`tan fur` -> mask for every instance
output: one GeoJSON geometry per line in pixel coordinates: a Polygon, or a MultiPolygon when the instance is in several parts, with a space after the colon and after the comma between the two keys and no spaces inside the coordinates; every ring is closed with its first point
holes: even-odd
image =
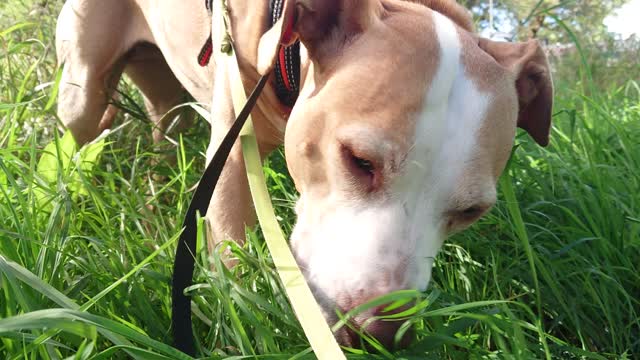
{"type": "Polygon", "coordinates": [[[462,29],[468,32],[474,32],[474,24],[470,12],[453,0],[407,0],[410,1],[422,4],[448,17],[462,29]]]}

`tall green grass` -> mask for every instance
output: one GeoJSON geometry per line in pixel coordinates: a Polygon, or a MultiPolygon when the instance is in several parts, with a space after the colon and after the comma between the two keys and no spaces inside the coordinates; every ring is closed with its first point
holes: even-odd
{"type": "MultiPolygon", "coordinates": [[[[170,277],[176,239],[191,189],[203,168],[208,126],[201,120],[176,138],[178,145],[171,148],[178,160],[175,164],[155,161],[162,155],[150,140],[151,125],[143,118],[139,93],[123,83],[126,102],[116,128],[91,145],[78,151],[63,132],[54,112],[58,73],[52,51],[52,35],[58,3],[35,9],[30,1],[10,1],[1,4],[0,33],[0,359],[109,359],[114,358],[171,359],[182,356],[169,345],[170,277]]],[[[536,358],[589,359],[636,358],[640,353],[640,89],[634,81],[586,96],[583,84],[565,84],[559,78],[551,145],[541,150],[523,134],[501,181],[498,205],[474,227],[448,241],[437,260],[430,289],[424,294],[407,293],[391,295],[392,299],[420,298],[409,319],[418,331],[411,348],[394,354],[381,350],[375,355],[347,349],[350,358],[460,359],[475,358],[532,359],[536,358]]],[[[314,358],[288,303],[259,233],[249,229],[246,247],[229,244],[240,263],[232,271],[224,268],[216,254],[199,253],[200,271],[191,290],[195,304],[196,331],[201,355],[216,358],[232,356],[255,358],[314,358]]],[[[280,151],[264,166],[282,227],[289,233],[294,220],[292,205],[296,196],[280,151]]]]}

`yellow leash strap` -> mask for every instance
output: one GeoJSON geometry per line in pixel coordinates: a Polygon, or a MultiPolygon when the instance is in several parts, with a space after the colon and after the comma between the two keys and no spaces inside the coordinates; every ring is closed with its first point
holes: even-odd
{"type": "MultiPolygon", "coordinates": [[[[257,142],[251,117],[249,117],[240,134],[243,154],[250,188],[258,219],[278,273],[285,287],[286,293],[316,356],[321,360],[340,360],[346,358],[335,339],[292,254],[274,214],[273,208],[267,188],[257,142]]],[[[235,52],[228,54],[228,61],[234,111],[238,114],[246,102],[247,97],[242,82],[235,52]]]]}

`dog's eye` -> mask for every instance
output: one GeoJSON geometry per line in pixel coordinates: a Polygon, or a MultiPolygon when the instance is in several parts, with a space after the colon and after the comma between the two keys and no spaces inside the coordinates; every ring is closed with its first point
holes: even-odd
{"type": "Polygon", "coordinates": [[[467,227],[473,223],[481,217],[491,208],[491,204],[478,204],[459,209],[453,210],[449,212],[449,218],[447,226],[449,231],[455,232],[463,229],[467,227]]]}
{"type": "Polygon", "coordinates": [[[461,210],[456,211],[455,215],[458,219],[458,221],[463,222],[471,223],[477,220],[488,211],[492,205],[478,204],[471,206],[467,207],[461,210]]]}
{"type": "Polygon", "coordinates": [[[478,206],[471,206],[459,212],[460,215],[465,218],[470,219],[478,217],[486,210],[486,208],[478,206]]]}
{"type": "Polygon", "coordinates": [[[352,160],[356,167],[365,172],[372,174],[374,173],[374,168],[372,162],[368,160],[354,156],[352,160]]]}
{"type": "Polygon", "coordinates": [[[375,190],[379,183],[380,179],[380,174],[374,162],[359,154],[356,154],[353,150],[345,146],[342,149],[342,155],[345,166],[354,184],[359,187],[364,187],[368,193],[375,190]]]}
{"type": "Polygon", "coordinates": [[[365,185],[368,191],[372,191],[377,180],[376,170],[374,165],[371,161],[355,155],[350,154],[348,162],[350,162],[349,167],[352,173],[358,180],[359,185],[365,185]]]}

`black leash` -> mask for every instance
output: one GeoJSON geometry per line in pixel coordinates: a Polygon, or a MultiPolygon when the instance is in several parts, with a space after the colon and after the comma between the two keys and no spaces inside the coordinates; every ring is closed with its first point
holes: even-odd
{"type": "Polygon", "coordinates": [[[240,131],[251,112],[269,77],[268,75],[263,75],[260,79],[237,118],[223,140],[201,178],[191,201],[183,222],[183,230],[177,246],[173,271],[172,288],[172,330],[175,347],[180,350],[195,357],[195,345],[192,327],[191,312],[191,298],[184,294],[185,289],[191,285],[195,266],[196,241],[197,229],[196,214],[205,215],[216,185],[231,150],[239,135],[240,131]]]}

